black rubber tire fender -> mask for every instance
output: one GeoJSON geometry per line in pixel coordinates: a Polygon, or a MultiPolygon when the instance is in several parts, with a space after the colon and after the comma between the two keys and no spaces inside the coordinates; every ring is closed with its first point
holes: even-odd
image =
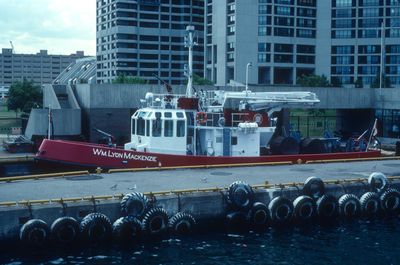
{"type": "Polygon", "coordinates": [[[267,226],[270,222],[270,216],[268,207],[263,203],[259,202],[255,202],[250,210],[248,214],[248,219],[251,224],[257,226],[267,226]]]}
{"type": "Polygon", "coordinates": [[[142,221],[142,229],[144,233],[148,236],[160,236],[167,232],[168,228],[169,220],[167,212],[164,209],[160,208],[152,208],[146,212],[142,221]]]}
{"type": "Polygon", "coordinates": [[[122,199],[120,204],[122,216],[127,216],[129,215],[138,218],[142,218],[147,210],[150,208],[150,203],[147,197],[142,193],[137,192],[133,192],[133,193],[126,194],[122,199]]]}
{"type": "Polygon", "coordinates": [[[400,212],[400,192],[395,189],[391,188],[387,190],[380,196],[382,210],[389,214],[395,214],[400,212]]]}
{"type": "Polygon", "coordinates": [[[289,222],[292,218],[293,216],[294,208],[293,204],[289,199],[282,196],[279,196],[270,201],[270,202],[268,206],[269,211],[271,220],[274,223],[284,223],[289,222]]]}
{"type": "Polygon", "coordinates": [[[171,232],[177,235],[187,235],[193,233],[196,227],[197,222],[196,221],[194,217],[190,214],[186,212],[180,212],[176,214],[169,220],[169,227],[171,232]]]}
{"type": "Polygon", "coordinates": [[[337,217],[339,212],[339,205],[337,200],[333,195],[325,194],[317,200],[316,204],[317,212],[318,215],[321,219],[330,220],[337,217]]]}
{"type": "Polygon", "coordinates": [[[50,229],[51,230],[51,234],[52,240],[59,244],[66,245],[72,245],[78,240],[80,232],[80,228],[79,224],[75,218],[71,217],[60,217],[53,222],[50,229]]]}
{"type": "Polygon", "coordinates": [[[377,172],[375,172],[369,175],[368,182],[370,187],[372,191],[380,193],[383,192],[388,189],[389,185],[389,183],[387,177],[383,173],[377,172]]]}
{"type": "Polygon", "coordinates": [[[236,181],[231,184],[228,189],[227,197],[228,203],[234,207],[235,208],[241,210],[246,210],[250,209],[253,204],[254,197],[254,193],[251,187],[251,186],[244,182],[240,181],[236,181]]]}
{"type": "Polygon", "coordinates": [[[313,219],[316,213],[316,206],[315,202],[312,198],[308,196],[303,195],[296,198],[293,203],[294,207],[294,216],[297,221],[304,222],[309,221],[313,219]]]}
{"type": "Polygon", "coordinates": [[[32,219],[28,221],[21,227],[19,236],[21,241],[25,244],[30,247],[41,248],[45,246],[48,242],[48,241],[50,234],[50,230],[47,224],[47,223],[40,219],[32,219]]]}
{"type": "Polygon", "coordinates": [[[112,225],[108,217],[101,213],[91,213],[84,217],[80,224],[81,236],[88,241],[93,244],[106,243],[110,239],[112,232],[112,225]]]}
{"type": "Polygon", "coordinates": [[[247,229],[248,227],[247,216],[245,212],[239,211],[233,211],[235,212],[231,212],[226,215],[226,227],[231,230],[238,231],[242,231],[247,229]]]}
{"type": "Polygon", "coordinates": [[[141,238],[142,232],[142,223],[136,218],[132,216],[125,216],[127,217],[122,217],[116,220],[113,224],[112,228],[113,232],[113,236],[115,240],[121,243],[131,242],[133,241],[137,241],[141,238]]]}
{"type": "Polygon", "coordinates": [[[315,177],[309,177],[305,182],[303,188],[303,193],[308,196],[316,200],[321,197],[325,194],[325,185],[321,178],[315,177]]]}
{"type": "Polygon", "coordinates": [[[380,212],[381,208],[381,202],[379,197],[377,193],[373,192],[366,192],[361,196],[360,201],[360,208],[362,215],[370,217],[376,215],[380,212]]]}
{"type": "Polygon", "coordinates": [[[339,212],[342,217],[357,217],[360,213],[360,209],[361,207],[360,202],[356,195],[352,194],[345,194],[340,197],[338,201],[339,203],[339,212]]]}

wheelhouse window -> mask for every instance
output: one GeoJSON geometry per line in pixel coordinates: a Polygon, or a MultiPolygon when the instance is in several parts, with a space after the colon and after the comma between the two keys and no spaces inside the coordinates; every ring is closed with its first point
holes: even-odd
{"type": "Polygon", "coordinates": [[[156,119],[152,121],[152,136],[155,137],[160,137],[161,135],[161,123],[162,125],[161,118],[161,112],[157,112],[156,111],[155,116],[156,119]]]}
{"type": "Polygon", "coordinates": [[[137,119],[133,118],[131,123],[132,125],[131,131],[132,135],[135,135],[136,133],[136,120],[137,119]]]}
{"type": "Polygon", "coordinates": [[[177,137],[185,137],[185,121],[183,120],[178,120],[177,123],[177,137]]]}
{"type": "Polygon", "coordinates": [[[144,117],[146,116],[146,112],[140,112],[137,119],[137,135],[142,136],[146,135],[145,134],[145,122],[144,117]]]}
{"type": "Polygon", "coordinates": [[[164,136],[167,137],[173,137],[173,120],[165,120],[164,123],[164,136]]]}

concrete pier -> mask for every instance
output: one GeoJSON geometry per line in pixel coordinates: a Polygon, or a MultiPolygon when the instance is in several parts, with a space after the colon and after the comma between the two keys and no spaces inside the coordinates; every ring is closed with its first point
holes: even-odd
{"type": "MultiPolygon", "coordinates": [[[[354,194],[359,198],[370,189],[366,179],[372,172],[379,171],[391,176],[399,175],[400,161],[396,160],[380,160],[363,162],[273,166],[205,169],[181,169],[161,171],[130,172],[109,174],[83,174],[76,176],[67,176],[59,178],[49,178],[37,180],[23,180],[12,182],[0,182],[0,241],[18,239],[19,230],[24,223],[31,219],[42,219],[49,225],[60,216],[71,216],[79,221],[89,213],[98,212],[106,214],[112,222],[120,217],[120,201],[123,195],[134,191],[146,193],[147,197],[157,206],[163,207],[170,217],[178,212],[185,211],[189,212],[200,222],[211,220],[223,220],[227,213],[228,206],[226,198],[227,187],[234,181],[242,180],[252,185],[255,192],[255,200],[267,204],[275,197],[284,196],[292,201],[303,193],[303,184],[308,176],[317,176],[324,180],[326,187],[326,194],[331,194],[337,198],[346,193],[354,194]]],[[[395,176],[391,181],[391,187],[400,189],[400,180],[395,176]]]]}

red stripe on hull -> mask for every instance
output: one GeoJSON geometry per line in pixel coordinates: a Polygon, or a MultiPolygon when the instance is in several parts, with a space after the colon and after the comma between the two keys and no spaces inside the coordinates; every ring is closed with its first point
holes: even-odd
{"type": "Polygon", "coordinates": [[[279,155],[275,155],[252,157],[215,157],[201,156],[177,155],[130,151],[117,148],[111,148],[107,146],[88,143],[67,141],[51,140],[45,139],[42,144],[35,158],[41,160],[92,167],[111,168],[138,168],[161,167],[195,166],[208,165],[239,164],[264,163],[275,162],[289,162],[296,163],[300,158],[303,163],[307,161],[344,159],[367,158],[380,157],[380,151],[334,153],[320,154],[279,155]]]}

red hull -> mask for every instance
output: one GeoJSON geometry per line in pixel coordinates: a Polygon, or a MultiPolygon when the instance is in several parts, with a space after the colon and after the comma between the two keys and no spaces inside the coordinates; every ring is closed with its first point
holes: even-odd
{"type": "Polygon", "coordinates": [[[138,152],[126,150],[88,143],[45,139],[41,145],[36,156],[38,160],[88,167],[99,167],[107,169],[118,168],[135,168],[168,167],[192,166],[250,164],[278,162],[288,162],[297,163],[299,159],[303,162],[319,160],[352,159],[359,158],[371,158],[380,156],[380,151],[356,152],[339,153],[317,154],[281,155],[274,155],[254,157],[217,157],[163,154],[138,152]]]}

